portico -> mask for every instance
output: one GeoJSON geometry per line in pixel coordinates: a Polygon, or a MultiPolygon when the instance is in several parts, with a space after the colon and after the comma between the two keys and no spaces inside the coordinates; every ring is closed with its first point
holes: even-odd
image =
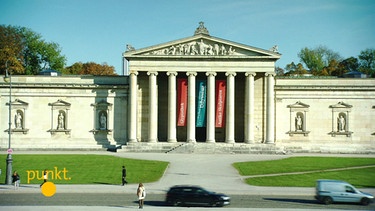
{"type": "Polygon", "coordinates": [[[265,50],[210,36],[208,31],[201,22],[193,36],[141,49],[135,49],[129,45],[123,56],[128,61],[129,85],[129,111],[128,126],[129,142],[201,142],[214,143],[218,142],[229,143],[274,143],[275,108],[274,99],[274,77],[275,63],[281,56],[277,51],[265,50]]]}

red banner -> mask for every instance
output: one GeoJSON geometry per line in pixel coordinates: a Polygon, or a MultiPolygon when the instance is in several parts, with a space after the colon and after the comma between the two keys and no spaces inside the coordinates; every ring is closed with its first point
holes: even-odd
{"type": "Polygon", "coordinates": [[[178,105],[178,111],[177,126],[186,126],[187,107],[187,103],[188,97],[187,98],[188,92],[188,80],[183,78],[179,78],[181,79],[177,79],[177,94],[178,102],[177,107],[178,105]]]}
{"type": "Polygon", "coordinates": [[[225,126],[225,110],[226,86],[226,81],[224,80],[217,80],[216,83],[216,104],[215,109],[216,107],[215,116],[215,127],[220,127],[220,128],[225,126]]]}

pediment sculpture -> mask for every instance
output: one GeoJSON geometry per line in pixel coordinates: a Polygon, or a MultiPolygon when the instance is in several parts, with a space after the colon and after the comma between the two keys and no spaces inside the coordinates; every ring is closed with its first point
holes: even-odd
{"type": "Polygon", "coordinates": [[[212,43],[202,39],[198,40],[196,40],[187,42],[185,43],[181,43],[156,50],[142,54],[145,55],[177,55],[175,56],[184,55],[184,56],[199,55],[219,56],[234,55],[236,51],[236,50],[233,46],[217,43],[212,43]]]}

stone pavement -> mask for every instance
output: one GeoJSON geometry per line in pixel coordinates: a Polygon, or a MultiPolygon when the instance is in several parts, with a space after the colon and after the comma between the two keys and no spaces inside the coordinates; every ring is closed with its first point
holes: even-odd
{"type": "MultiPolygon", "coordinates": [[[[83,154],[109,154],[121,157],[139,159],[168,161],[170,164],[162,178],[158,182],[144,184],[148,194],[165,194],[169,187],[176,185],[188,184],[199,185],[209,190],[217,192],[221,192],[229,195],[233,194],[252,195],[301,195],[314,196],[314,188],[280,187],[262,187],[246,185],[241,177],[231,164],[235,162],[248,161],[255,161],[280,159],[292,156],[341,156],[364,157],[375,157],[375,155],[369,155],[329,154],[293,154],[285,155],[263,154],[181,154],[149,153],[121,153],[99,152],[62,152],[57,153],[83,154]]],[[[124,186],[118,185],[62,185],[56,184],[56,193],[135,193],[138,184],[129,184],[124,186]]],[[[30,185],[22,184],[18,190],[14,190],[12,186],[0,186],[0,193],[5,192],[9,192],[40,193],[39,185],[30,185]]],[[[20,154],[47,154],[52,153],[56,154],[57,152],[16,152],[20,154]]],[[[375,195],[375,189],[365,189],[365,191],[375,195]]],[[[85,210],[83,206],[78,210],[85,210]]],[[[95,210],[91,206],[89,210],[95,210]]],[[[281,209],[272,209],[275,210],[283,210],[281,209]]],[[[18,210],[23,210],[22,207],[18,210]]]]}

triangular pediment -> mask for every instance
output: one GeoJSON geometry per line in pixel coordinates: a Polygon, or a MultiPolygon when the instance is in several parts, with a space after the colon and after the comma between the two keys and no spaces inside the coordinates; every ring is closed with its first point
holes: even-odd
{"type": "Polygon", "coordinates": [[[286,106],[289,108],[308,108],[311,106],[309,105],[308,105],[299,101],[296,102],[296,103],[286,106]]]}
{"type": "Polygon", "coordinates": [[[71,104],[65,101],[59,99],[58,101],[51,103],[47,104],[50,106],[57,107],[70,107],[71,104]]]}
{"type": "MultiPolygon", "coordinates": [[[[12,103],[11,101],[11,105],[14,106],[18,106],[27,107],[28,105],[29,104],[21,100],[17,99],[15,99],[12,103]]],[[[7,105],[9,104],[8,102],[7,105]]]]}
{"type": "Polygon", "coordinates": [[[342,102],[337,102],[339,103],[330,106],[330,108],[350,108],[353,106],[346,103],[342,102]]]}
{"type": "Polygon", "coordinates": [[[270,50],[266,50],[218,38],[210,36],[206,34],[198,34],[193,36],[145,48],[140,49],[136,49],[127,44],[127,51],[123,54],[127,58],[145,57],[180,58],[221,58],[225,57],[240,58],[264,58],[277,59],[281,56],[275,47],[270,50]]]}

